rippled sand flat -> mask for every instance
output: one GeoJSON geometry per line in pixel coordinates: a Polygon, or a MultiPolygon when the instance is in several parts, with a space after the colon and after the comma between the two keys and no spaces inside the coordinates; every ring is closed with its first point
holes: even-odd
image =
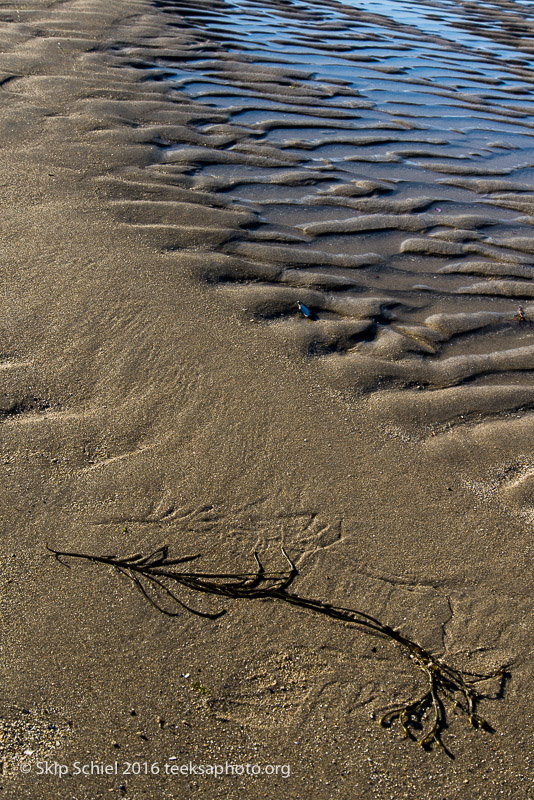
{"type": "Polygon", "coordinates": [[[534,75],[529,10],[512,3],[496,6],[437,3],[287,3],[190,4],[172,1],[160,3],[173,27],[191,26],[195,43],[178,55],[167,49],[155,53],[161,80],[167,80],[179,96],[192,100],[202,117],[190,126],[192,142],[167,145],[158,172],[195,191],[213,192],[255,215],[220,251],[241,257],[237,277],[207,267],[205,278],[235,287],[235,301],[273,326],[273,335],[295,335],[306,352],[321,355],[336,384],[367,392],[389,388],[439,389],[452,386],[506,386],[520,378],[522,387],[531,386],[532,346],[528,303],[532,301],[532,192],[534,171],[532,79],[534,75]],[[318,324],[310,325],[298,315],[299,298],[317,312],[318,324]]]}
{"type": "Polygon", "coordinates": [[[0,9],[0,266],[0,476],[0,660],[3,700],[0,710],[0,793],[21,800],[124,798],[280,798],[522,800],[532,795],[532,523],[534,519],[534,212],[534,17],[530,2],[406,2],[113,0],[7,0],[0,9]],[[219,619],[162,615],[121,575],[100,564],[53,559],[46,544],[64,551],[126,556],[168,546],[172,558],[199,553],[183,570],[232,573],[255,569],[254,551],[268,570],[284,570],[283,546],[296,565],[295,593],[370,614],[457,668],[479,675],[509,664],[510,678],[488,684],[478,709],[494,730],[476,730],[445,692],[444,748],[427,751],[405,736],[398,720],[387,729],[376,723],[386,709],[420,695],[428,678],[391,641],[276,600],[217,598],[184,592],[183,602],[207,614],[227,608],[219,619]],[[291,776],[165,774],[164,763],[290,765],[291,776]],[[120,764],[117,774],[39,775],[36,762],[120,764]]]}

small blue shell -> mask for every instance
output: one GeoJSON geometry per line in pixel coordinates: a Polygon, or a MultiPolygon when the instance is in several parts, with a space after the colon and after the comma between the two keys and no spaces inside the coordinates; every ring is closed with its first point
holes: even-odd
{"type": "Polygon", "coordinates": [[[318,318],[316,314],[305,305],[302,302],[298,301],[298,307],[301,312],[305,317],[310,319],[313,320],[317,320],[318,318]]]}

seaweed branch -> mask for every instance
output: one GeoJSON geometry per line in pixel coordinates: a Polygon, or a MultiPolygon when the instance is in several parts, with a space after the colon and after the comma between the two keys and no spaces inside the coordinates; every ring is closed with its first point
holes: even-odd
{"type": "Polygon", "coordinates": [[[503,666],[488,674],[473,673],[453,667],[395,629],[373,617],[358,610],[336,606],[292,593],[288,590],[297,574],[297,569],[283,548],[282,552],[288,567],[282,571],[266,572],[255,551],[256,571],[248,573],[212,573],[181,571],[180,565],[189,563],[199,558],[199,554],[174,559],[168,558],[168,546],[161,547],[145,556],[139,553],[121,558],[114,555],[102,556],[57,550],[47,545],[47,549],[57,558],[77,558],[107,565],[129,578],[140,592],[158,611],[173,617],[185,610],[202,617],[217,619],[225,613],[225,608],[212,614],[188,606],[176,593],[181,586],[191,591],[237,599],[264,599],[281,601],[322,614],[334,619],[362,627],[401,646],[414,665],[424,673],[426,680],[426,689],[417,699],[389,708],[379,720],[382,726],[389,727],[397,719],[406,735],[415,740],[424,748],[430,748],[434,743],[442,747],[441,735],[447,724],[445,700],[466,715],[471,726],[489,731],[494,730],[476,711],[477,702],[485,696],[477,687],[479,683],[496,678],[500,678],[501,690],[507,673],[507,667],[503,666]]]}

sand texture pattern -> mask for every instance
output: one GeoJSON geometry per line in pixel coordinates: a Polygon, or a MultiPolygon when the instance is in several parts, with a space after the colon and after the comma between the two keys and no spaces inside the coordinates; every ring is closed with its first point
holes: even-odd
{"type": "Polygon", "coordinates": [[[314,2],[200,0],[5,0],[0,9],[0,277],[1,760],[0,795],[9,800],[308,798],[522,800],[533,796],[533,704],[532,524],[534,520],[534,107],[534,16],[520,0],[480,4],[432,0],[410,11],[405,4],[314,2]],[[236,575],[255,571],[254,550],[269,573],[287,570],[283,547],[298,571],[290,590],[315,602],[363,611],[398,633],[396,642],[285,601],[179,596],[209,617],[163,615],[109,564],[55,560],[46,544],[58,550],[124,557],[168,546],[169,559],[202,553],[183,570],[236,575]],[[397,644],[403,636],[460,670],[487,674],[508,663],[511,675],[478,705],[494,732],[478,730],[449,702],[442,749],[424,750],[404,734],[397,718],[387,729],[376,724],[384,710],[422,693],[425,678],[397,644]],[[262,775],[165,774],[164,764],[259,765],[262,775]],[[118,765],[117,774],[79,776],[73,764],[118,765]],[[67,765],[69,774],[38,774],[43,763],[67,765]],[[291,774],[265,775],[266,765],[289,766],[291,774]]]}

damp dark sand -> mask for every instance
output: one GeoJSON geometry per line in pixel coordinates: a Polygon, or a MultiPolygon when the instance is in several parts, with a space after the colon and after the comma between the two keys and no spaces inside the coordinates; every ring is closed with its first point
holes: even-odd
{"type": "MultiPolygon", "coordinates": [[[[1,249],[0,429],[2,549],[2,794],[7,798],[261,798],[526,798],[532,793],[532,580],[534,343],[533,144],[534,19],[526,3],[397,5],[317,3],[176,3],[25,0],[5,3],[0,11],[1,249]],[[299,593],[370,613],[459,667],[481,673],[512,663],[504,696],[480,703],[495,732],[476,731],[451,707],[443,741],[454,758],[435,747],[431,754],[371,718],[421,692],[423,677],[393,644],[331,620],[268,601],[227,601],[227,614],[214,622],[189,615],[165,618],[109,568],[74,562],[67,569],[47,554],[46,545],[96,554],[148,552],[167,542],[173,557],[200,551],[206,572],[252,570],[255,548],[268,568],[282,569],[281,544],[297,564],[299,593]],[[172,763],[290,765],[291,776],[38,776],[37,763],[159,764],[172,763]],[[313,322],[298,313],[299,299],[319,318],[313,322]]],[[[211,611],[221,607],[207,598],[198,607],[211,611]]]]}

